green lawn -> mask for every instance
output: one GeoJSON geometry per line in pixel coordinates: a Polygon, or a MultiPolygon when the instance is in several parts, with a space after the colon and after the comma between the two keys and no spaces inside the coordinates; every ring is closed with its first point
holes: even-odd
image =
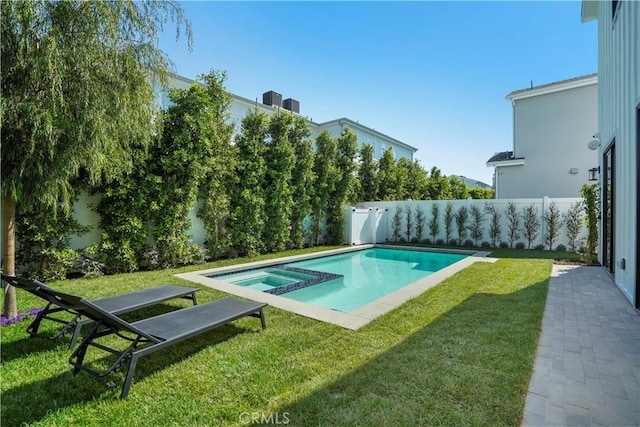
{"type": "MultiPolygon", "coordinates": [[[[267,329],[262,331],[256,318],[247,318],[141,359],[127,400],[118,400],[124,370],[101,380],[84,373],[72,376],[66,340],[51,341],[26,337],[26,322],[2,328],[1,407],[2,426],[23,425],[247,425],[251,420],[300,426],[520,425],[528,381],[532,370],[551,267],[550,259],[504,258],[494,264],[477,263],[355,332],[270,307],[266,308],[267,329]]],[[[214,267],[219,263],[202,266],[52,283],[58,289],[92,298],[168,283],[191,284],[172,277],[175,272],[214,267]]],[[[18,290],[19,310],[41,305],[40,301],[18,290]]],[[[181,300],[137,314],[140,318],[189,303],[181,300]]],[[[198,293],[200,302],[224,297],[223,293],[205,288],[198,293]]],[[[99,366],[105,366],[104,356],[95,351],[87,358],[99,366]]]]}

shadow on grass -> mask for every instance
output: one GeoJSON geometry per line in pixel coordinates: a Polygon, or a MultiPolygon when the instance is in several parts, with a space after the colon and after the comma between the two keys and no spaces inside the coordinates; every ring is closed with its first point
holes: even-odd
{"type": "MultiPolygon", "coordinates": [[[[533,367],[548,284],[546,280],[509,294],[474,294],[399,343],[348,374],[318,389],[309,395],[277,410],[280,415],[286,414],[293,425],[359,425],[376,426],[399,425],[516,425],[520,423],[527,387],[533,367]]],[[[391,316],[400,316],[395,311],[391,316]]]]}
{"type": "MultiPolygon", "coordinates": [[[[0,355],[0,359],[3,363],[11,361],[29,354],[34,354],[46,352],[66,347],[68,349],[71,339],[72,331],[70,331],[63,336],[56,339],[52,339],[48,338],[56,335],[61,329],[60,324],[46,319],[42,321],[39,331],[43,336],[31,337],[26,330],[32,319],[28,321],[22,322],[25,326],[21,328],[26,338],[2,343],[2,351],[0,355]]],[[[159,304],[154,306],[145,308],[119,316],[121,318],[130,323],[139,320],[163,314],[181,308],[167,304],[159,304]]],[[[91,328],[90,324],[84,326],[83,331],[85,333],[91,328]]],[[[71,319],[71,315],[66,314],[65,318],[71,319]]],[[[81,342],[82,336],[82,332],[77,342],[81,342]]],[[[74,350],[70,349],[69,354],[74,350]]]]}
{"type": "MultiPolygon", "coordinates": [[[[114,374],[101,378],[94,377],[85,372],[81,372],[76,375],[72,374],[72,366],[67,364],[68,369],[55,376],[13,387],[5,382],[2,388],[2,426],[7,427],[35,423],[51,413],[63,408],[97,399],[118,400],[128,365],[121,366],[114,374]],[[116,386],[107,385],[111,380],[116,386]]],[[[229,324],[194,338],[159,351],[151,357],[143,357],[138,362],[129,395],[135,393],[136,385],[150,375],[163,370],[176,363],[182,362],[204,349],[221,343],[241,333],[253,333],[253,329],[240,328],[229,324]]],[[[87,354],[88,366],[98,370],[110,366],[115,360],[115,356],[108,355],[96,358],[91,357],[89,353],[94,352],[94,357],[104,353],[92,347],[87,354]]],[[[68,350],[52,353],[51,357],[59,357],[67,360],[72,351],[68,350]]],[[[116,344],[123,344],[121,340],[116,344]]],[[[64,342],[65,347],[69,342],[64,342]]]]}
{"type": "Polygon", "coordinates": [[[30,337],[25,331],[25,337],[17,340],[5,343],[2,343],[2,350],[0,354],[0,363],[6,363],[25,356],[25,355],[43,353],[65,349],[68,349],[69,344],[69,340],[65,338],[53,340],[42,337],[30,337]]]}

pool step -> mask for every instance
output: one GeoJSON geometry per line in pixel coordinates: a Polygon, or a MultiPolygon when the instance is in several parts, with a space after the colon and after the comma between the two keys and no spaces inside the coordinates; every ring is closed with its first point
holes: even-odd
{"type": "Polygon", "coordinates": [[[312,277],[314,278],[276,287],[271,289],[265,290],[262,292],[278,295],[305,288],[343,277],[342,275],[295,267],[285,266],[287,265],[278,265],[272,266],[273,269],[277,269],[314,276],[312,277]]]}

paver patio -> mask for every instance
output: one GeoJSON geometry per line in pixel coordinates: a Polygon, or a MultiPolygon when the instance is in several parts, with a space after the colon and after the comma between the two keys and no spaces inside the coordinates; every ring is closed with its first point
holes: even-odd
{"type": "Polygon", "coordinates": [[[640,315],[626,299],[603,268],[595,267],[554,265],[543,320],[542,330],[533,373],[526,398],[523,425],[530,426],[554,426],[558,425],[581,426],[597,425],[640,426],[640,315]]]}

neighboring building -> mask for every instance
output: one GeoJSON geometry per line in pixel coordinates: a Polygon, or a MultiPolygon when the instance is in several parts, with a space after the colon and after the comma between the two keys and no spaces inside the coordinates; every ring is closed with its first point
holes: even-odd
{"type": "MultiPolygon", "coordinates": [[[[317,123],[307,119],[312,133],[311,138],[315,139],[318,134],[325,130],[334,137],[340,136],[344,127],[348,126],[356,135],[358,139],[358,148],[365,144],[371,144],[374,148],[374,158],[379,159],[385,149],[392,148],[395,159],[403,157],[413,160],[413,155],[417,149],[396,139],[347,118],[341,118],[321,123],[317,123]]],[[[296,115],[300,115],[300,101],[290,98],[282,100],[282,95],[272,90],[263,94],[261,102],[230,93],[232,100],[230,112],[237,131],[239,131],[242,119],[251,109],[256,108],[261,111],[271,114],[281,109],[290,111],[296,115]]],[[[174,88],[187,89],[197,81],[175,75],[170,78],[169,85],[174,88]]],[[[160,93],[159,102],[163,108],[167,108],[170,103],[167,93],[160,93]]]]}
{"type": "Polygon", "coordinates": [[[370,128],[350,119],[342,118],[320,123],[310,122],[314,138],[322,131],[325,130],[334,137],[340,136],[344,128],[348,126],[353,133],[355,133],[358,139],[358,148],[365,144],[369,144],[373,146],[374,150],[374,158],[379,159],[387,148],[392,148],[395,159],[403,157],[413,161],[413,155],[417,149],[385,134],[379,132],[372,128],[370,128]]]}
{"type": "Polygon", "coordinates": [[[582,186],[589,181],[589,170],[597,166],[597,155],[586,147],[584,143],[597,133],[597,74],[585,76],[515,91],[508,94],[506,99],[511,101],[513,106],[513,150],[494,154],[487,162],[486,166],[495,168],[494,185],[497,199],[553,197],[578,197],[582,186]]]}
{"type": "Polygon", "coordinates": [[[492,189],[492,186],[483,182],[469,178],[459,175],[451,175],[448,177],[455,177],[460,180],[464,182],[468,188],[473,188],[492,189]]]}
{"type": "Polygon", "coordinates": [[[598,107],[598,120],[599,146],[595,152],[600,155],[601,220],[599,259],[611,274],[617,286],[635,307],[640,309],[640,282],[637,269],[640,262],[639,224],[640,220],[640,175],[638,171],[640,162],[640,2],[627,0],[608,1],[582,1],[582,22],[598,19],[598,72],[599,76],[598,107]]]}

